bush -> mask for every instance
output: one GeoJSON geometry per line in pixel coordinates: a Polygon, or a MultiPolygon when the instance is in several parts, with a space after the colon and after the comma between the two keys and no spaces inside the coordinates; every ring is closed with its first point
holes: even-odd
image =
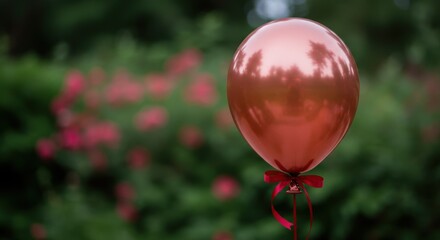
{"type": "MultiPolygon", "coordinates": [[[[286,239],[292,236],[274,220],[270,212],[270,194],[274,186],[264,184],[262,174],[271,168],[255,154],[238,133],[228,113],[226,97],[226,72],[231,52],[215,45],[208,51],[184,48],[178,55],[171,53],[187,44],[140,46],[124,35],[119,41],[104,42],[86,54],[72,59],[59,48],[54,62],[44,62],[34,57],[12,60],[0,54],[0,102],[1,120],[0,169],[2,196],[0,200],[0,239],[286,239]]],[[[360,105],[354,122],[346,137],[331,155],[311,173],[323,176],[325,181],[324,189],[309,189],[315,212],[312,239],[416,239],[422,236],[428,239],[438,239],[440,235],[438,228],[440,195],[436,191],[440,178],[439,159],[439,78],[414,63],[403,66],[400,58],[389,58],[379,62],[377,71],[362,72],[360,105]]],[[[305,200],[300,197],[298,205],[299,235],[304,237],[308,230],[308,213],[305,200]]],[[[284,216],[290,216],[291,204],[286,194],[276,198],[276,206],[284,216]]],[[[197,41],[197,35],[187,41],[197,41]]]]}
{"type": "MultiPolygon", "coordinates": [[[[267,239],[286,238],[292,236],[272,218],[269,208],[270,186],[263,184],[262,173],[271,168],[255,154],[239,135],[232,123],[225,100],[227,58],[223,55],[203,54],[194,49],[188,49],[166,60],[163,71],[141,73],[135,52],[129,59],[132,70],[121,68],[111,71],[95,67],[87,71],[69,70],[63,88],[51,105],[56,119],[57,131],[44,137],[37,144],[46,177],[44,200],[35,219],[38,224],[32,227],[35,239],[39,230],[52,239],[267,239]],[[50,169],[54,164],[63,169],[61,179],[53,176],[61,174],[50,169]]],[[[402,66],[390,58],[376,76],[362,76],[361,100],[354,124],[348,134],[333,154],[312,172],[326,178],[325,189],[310,189],[315,212],[313,239],[365,239],[384,238],[414,239],[422,235],[434,240],[440,236],[434,225],[438,220],[439,193],[424,191],[440,178],[438,163],[438,100],[438,82],[428,78],[419,78],[417,82],[402,74],[402,66]]],[[[306,236],[308,216],[305,200],[299,199],[300,236],[306,236]]],[[[291,212],[290,201],[284,196],[275,201],[284,216],[291,212]]]]}

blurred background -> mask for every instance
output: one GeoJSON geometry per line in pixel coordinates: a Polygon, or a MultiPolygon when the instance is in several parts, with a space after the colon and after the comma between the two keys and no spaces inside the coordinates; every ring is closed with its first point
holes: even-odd
{"type": "MultiPolygon", "coordinates": [[[[323,23],[340,36],[349,47],[357,62],[361,79],[361,95],[357,114],[351,129],[333,153],[310,173],[325,177],[324,189],[309,189],[314,208],[312,239],[440,239],[440,33],[439,0],[355,0],[351,1],[283,0],[189,0],[134,1],[98,0],[29,1],[0,0],[0,240],[25,239],[116,239],[202,239],[223,240],[290,239],[292,234],[274,220],[270,211],[270,195],[274,186],[263,183],[263,173],[271,168],[253,152],[237,131],[228,112],[226,94],[226,77],[228,65],[238,44],[256,27],[271,20],[284,17],[304,17],[323,23]]],[[[309,228],[307,202],[301,197],[298,204],[299,235],[305,237],[309,228]]],[[[284,216],[289,217],[292,207],[289,195],[281,194],[274,203],[284,216]]]]}

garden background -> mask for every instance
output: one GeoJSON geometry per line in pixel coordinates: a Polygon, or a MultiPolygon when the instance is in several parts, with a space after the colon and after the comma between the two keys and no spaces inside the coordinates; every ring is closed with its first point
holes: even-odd
{"type": "MultiPolygon", "coordinates": [[[[324,189],[309,189],[314,208],[312,239],[440,239],[440,33],[439,0],[355,0],[351,1],[285,0],[186,0],[136,1],[98,0],[28,1],[1,0],[0,9],[0,239],[72,239],[111,240],[150,239],[227,240],[290,239],[292,235],[274,220],[270,211],[270,194],[274,186],[263,183],[263,173],[271,168],[253,152],[237,131],[228,112],[226,94],[226,74],[231,57],[241,41],[257,26],[280,17],[305,17],[323,23],[339,35],[349,47],[358,64],[361,84],[360,102],[354,122],[347,135],[333,153],[310,173],[325,177],[324,189]]],[[[308,212],[305,201],[302,197],[299,201],[299,234],[304,237],[308,230],[308,212]]],[[[281,195],[274,203],[286,217],[290,215],[291,205],[287,195],[281,195]]]]}

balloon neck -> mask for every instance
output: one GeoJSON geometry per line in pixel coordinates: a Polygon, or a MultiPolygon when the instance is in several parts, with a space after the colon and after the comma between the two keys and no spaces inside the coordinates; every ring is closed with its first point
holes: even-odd
{"type": "Polygon", "coordinates": [[[287,172],[287,173],[290,177],[295,178],[299,176],[301,174],[297,172],[287,172]]]}
{"type": "Polygon", "coordinates": [[[295,179],[292,179],[289,185],[289,187],[287,191],[286,192],[286,193],[291,194],[298,194],[302,193],[302,191],[299,185],[296,181],[295,179]]]}

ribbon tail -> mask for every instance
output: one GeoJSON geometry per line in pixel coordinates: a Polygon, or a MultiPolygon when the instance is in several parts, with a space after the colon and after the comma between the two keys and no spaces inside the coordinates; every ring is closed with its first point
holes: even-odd
{"type": "Polygon", "coordinates": [[[320,176],[316,175],[306,175],[302,176],[299,176],[298,179],[305,184],[306,184],[312,187],[317,188],[322,188],[323,186],[324,179],[320,176]]]}
{"type": "Polygon", "coordinates": [[[280,215],[276,210],[273,203],[274,199],[289,183],[288,181],[285,181],[278,183],[276,187],[274,189],[272,193],[271,203],[271,207],[272,213],[274,217],[281,225],[289,230],[291,230],[293,223],[292,223],[280,215]]]}
{"type": "Polygon", "coordinates": [[[298,181],[298,183],[302,189],[306,198],[308,205],[309,210],[310,224],[309,232],[308,232],[306,240],[308,240],[310,236],[312,230],[313,220],[313,209],[311,200],[309,195],[304,185],[301,181],[298,181]]]}

